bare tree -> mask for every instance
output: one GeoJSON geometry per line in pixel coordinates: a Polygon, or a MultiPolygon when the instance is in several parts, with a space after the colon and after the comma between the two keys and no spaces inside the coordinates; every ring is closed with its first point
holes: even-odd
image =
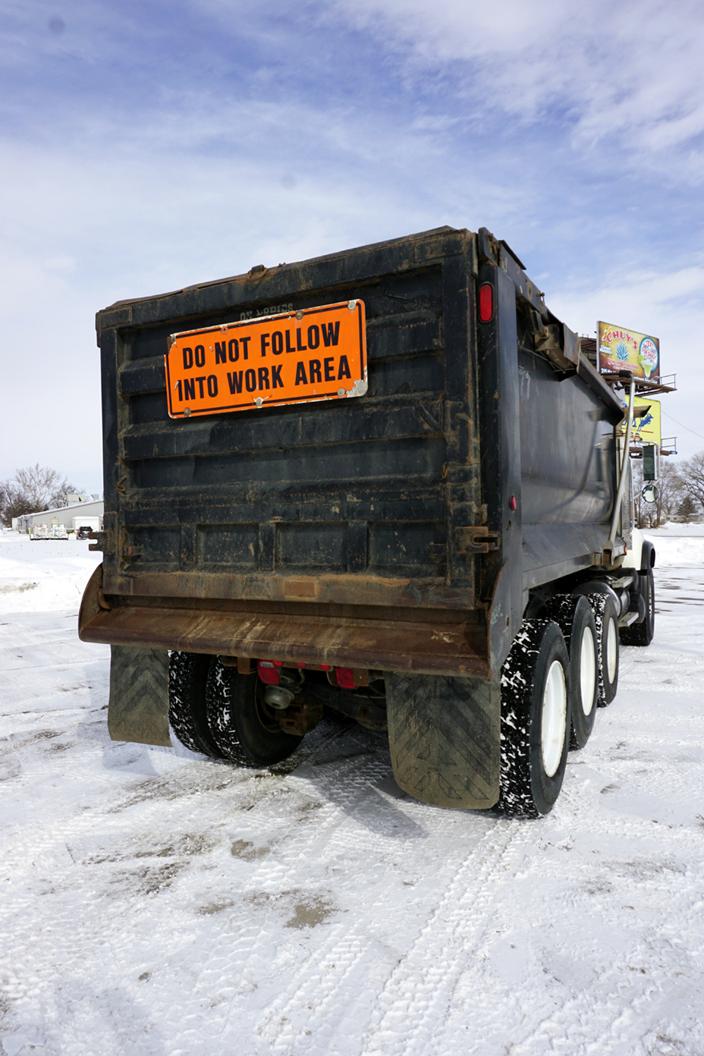
{"type": "Polygon", "coordinates": [[[77,489],[53,469],[38,464],[17,470],[14,477],[8,481],[0,482],[0,518],[5,524],[9,524],[12,518],[54,507],[66,505],[69,495],[77,489]]]}
{"type": "Polygon", "coordinates": [[[634,488],[634,514],[637,528],[658,527],[674,517],[683,497],[683,481],[676,465],[661,460],[659,478],[656,485],[656,502],[647,504],[642,500],[641,491],[643,486],[642,467],[639,460],[633,460],[632,465],[634,488]]]}
{"type": "Polygon", "coordinates": [[[691,497],[698,507],[704,505],[704,452],[699,452],[689,459],[682,462],[679,468],[679,473],[685,492],[691,497]]]}
{"type": "Polygon", "coordinates": [[[13,481],[5,481],[0,484],[0,518],[4,524],[9,525],[13,518],[21,516],[28,513],[35,512],[35,508],[28,498],[22,494],[13,481]]]}
{"type": "Polygon", "coordinates": [[[657,498],[655,503],[657,520],[655,527],[672,519],[675,515],[683,496],[682,481],[676,465],[661,459],[659,479],[657,485],[657,498]]]}

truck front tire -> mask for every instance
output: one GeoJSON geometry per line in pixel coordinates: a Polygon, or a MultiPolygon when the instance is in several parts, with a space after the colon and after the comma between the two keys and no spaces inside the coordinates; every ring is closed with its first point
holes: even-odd
{"type": "Polygon", "coordinates": [[[543,619],[525,620],[502,669],[501,686],[501,765],[499,809],[504,815],[536,818],[549,813],[557,799],[564,779],[570,728],[570,662],[563,634],[555,622],[543,619]]]}
{"type": "Polygon", "coordinates": [[[655,620],[655,599],[654,576],[651,568],[647,571],[638,573],[637,585],[639,594],[643,598],[645,605],[645,617],[642,621],[630,625],[621,629],[620,634],[621,642],[626,645],[646,647],[650,644],[654,636],[655,620]]]}
{"type": "Polygon", "coordinates": [[[300,744],[302,737],[286,733],[278,723],[276,714],[264,701],[264,686],[256,674],[240,675],[234,667],[226,666],[217,657],[211,664],[208,676],[206,696],[207,719],[211,736],[222,756],[241,766],[255,768],[266,768],[282,761],[290,756],[300,744]]]}

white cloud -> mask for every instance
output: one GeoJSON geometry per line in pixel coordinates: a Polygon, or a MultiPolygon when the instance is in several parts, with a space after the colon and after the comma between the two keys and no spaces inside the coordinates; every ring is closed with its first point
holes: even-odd
{"type": "Polygon", "coordinates": [[[588,151],[609,144],[603,164],[629,170],[656,160],[663,168],[673,163],[672,148],[691,145],[692,155],[682,150],[677,158],[678,178],[701,179],[699,138],[704,134],[704,12],[697,0],[680,0],[675,7],[648,0],[617,6],[609,0],[542,0],[529,4],[515,0],[500,0],[492,4],[467,3],[463,0],[444,0],[430,5],[424,0],[336,0],[333,10],[349,23],[402,49],[407,62],[419,69],[445,69],[475,109],[497,108],[514,117],[531,123],[556,114],[572,128],[574,147],[588,151]]]}

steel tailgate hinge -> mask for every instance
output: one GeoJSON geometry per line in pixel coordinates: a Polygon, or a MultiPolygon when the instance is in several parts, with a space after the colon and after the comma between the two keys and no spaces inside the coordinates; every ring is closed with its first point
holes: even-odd
{"type": "Polygon", "coordinates": [[[106,531],[91,531],[88,538],[91,540],[88,547],[89,551],[104,551],[106,548],[106,538],[107,534],[106,531]]]}
{"type": "Polygon", "coordinates": [[[480,554],[486,554],[499,548],[499,535],[485,526],[466,526],[457,530],[457,549],[459,553],[480,554]]]}

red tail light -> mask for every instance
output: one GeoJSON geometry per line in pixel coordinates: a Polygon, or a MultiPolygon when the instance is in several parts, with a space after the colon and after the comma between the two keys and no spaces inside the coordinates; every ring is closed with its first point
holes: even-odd
{"type": "Polygon", "coordinates": [[[257,662],[257,672],[260,679],[264,684],[271,685],[276,685],[280,684],[280,669],[282,665],[281,661],[261,660],[257,662]]]}
{"type": "Polygon", "coordinates": [[[335,676],[338,687],[346,689],[355,689],[357,684],[355,677],[354,671],[351,669],[340,667],[335,667],[335,676]]]}
{"type": "Polygon", "coordinates": [[[479,318],[481,323],[488,323],[493,319],[494,307],[494,295],[493,286],[488,282],[480,284],[479,291],[479,318]]]}

